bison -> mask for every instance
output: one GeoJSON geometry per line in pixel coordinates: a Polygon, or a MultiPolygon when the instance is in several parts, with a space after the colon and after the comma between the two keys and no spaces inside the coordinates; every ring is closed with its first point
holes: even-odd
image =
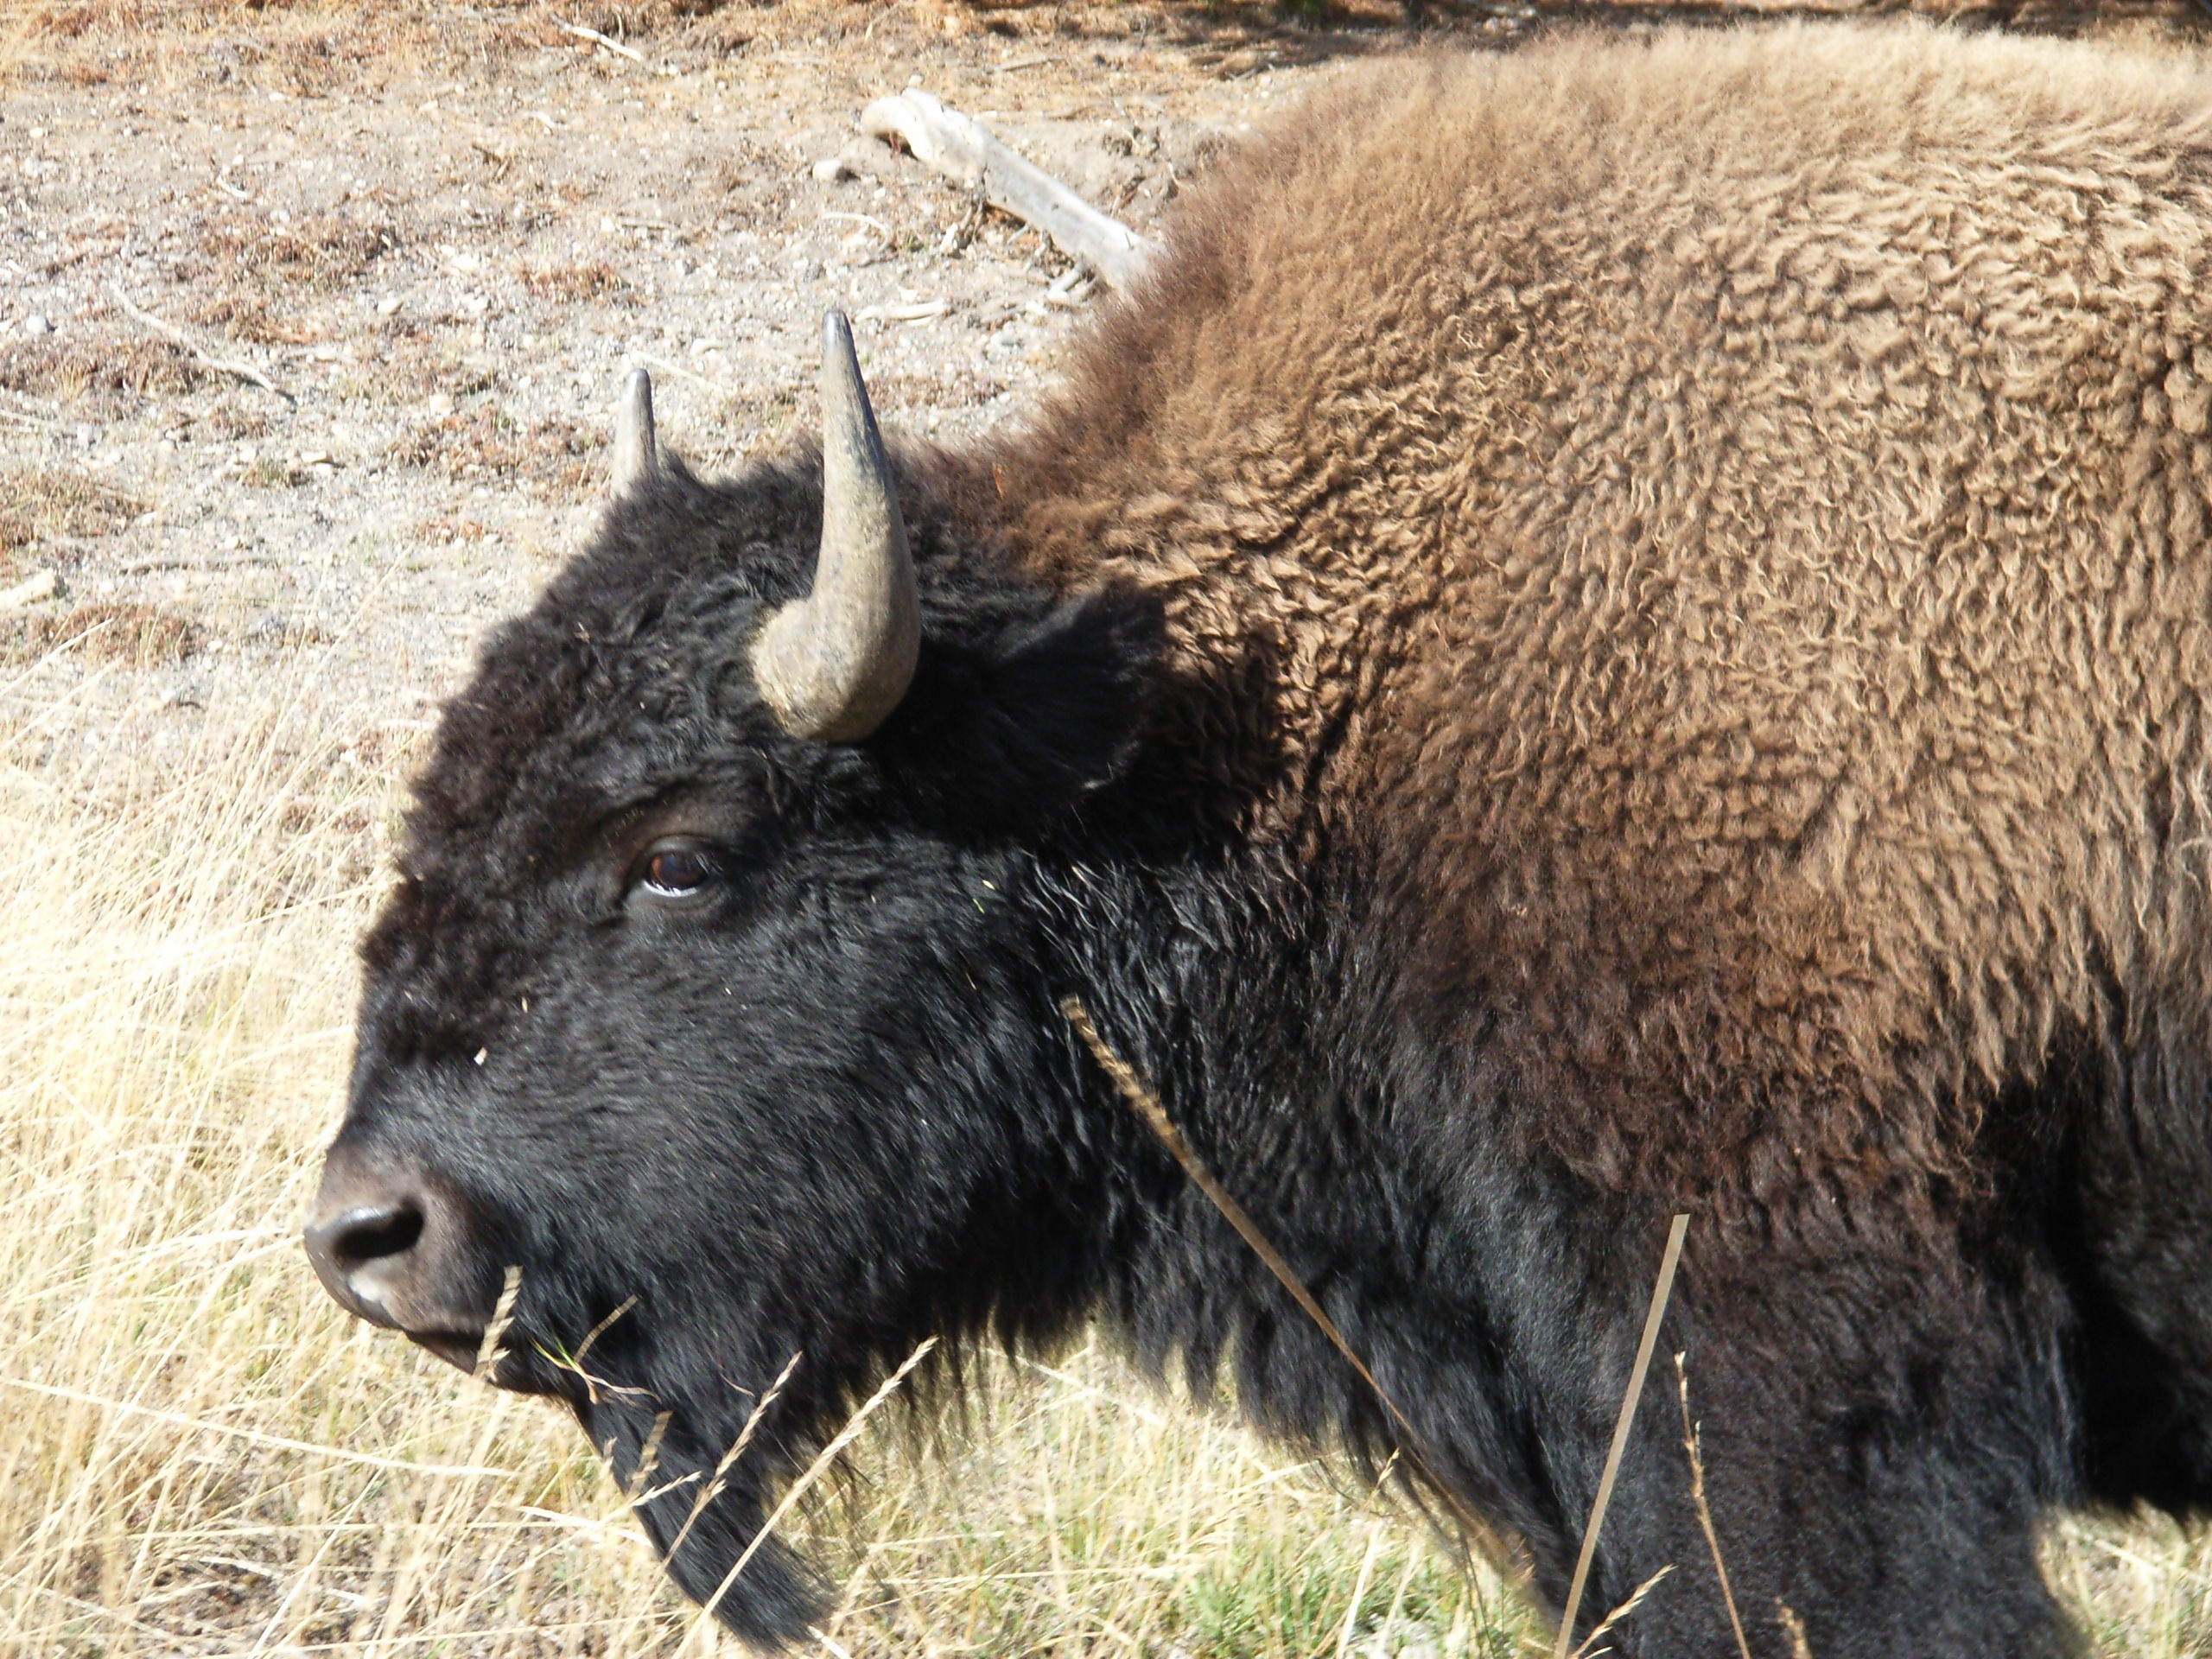
{"type": "MultiPolygon", "coordinates": [[[[306,1239],[340,1303],[467,1366],[507,1318],[497,1382],[566,1401],[624,1479],[658,1460],[641,1521],[685,1591],[709,1598],[850,1403],[925,1336],[1047,1344],[1095,1320],[1288,1440],[1395,1466],[1445,1513],[1485,1516],[1557,1611],[1592,1502],[1669,1214],[1694,1217],[1662,1340],[1687,1356],[1717,1533],[1754,1651],[1829,1658],[2059,1655],[2074,1641],[2037,1571],[2038,1528],[2061,1505],[2202,1506],[2212,1478],[2212,84],[2177,60],[1930,29],[1812,27],[1425,57],[1352,71],[1218,167],[1178,212],[1161,263],[1075,347],[1065,384],[1026,423],[963,449],[880,441],[842,320],[827,325],[822,441],[709,482],[657,444],[642,377],[626,393],[616,497],[589,547],[489,641],[416,781],[394,887],[368,937],[350,1100],[306,1239]],[[1408,1415],[1402,1429],[1135,1117],[1062,1014],[1077,997],[1408,1415]],[[794,1353],[804,1356],[711,1504],[691,1510],[757,1399],[794,1353]]],[[[1678,1563],[1616,1643],[1644,1656],[1733,1650],[1671,1412],[1646,1407],[1597,1554],[1583,1622],[1678,1563]]],[[[806,1561],[772,1541],[717,1605],[730,1628],[766,1643],[803,1631],[817,1588],[806,1561]]]]}

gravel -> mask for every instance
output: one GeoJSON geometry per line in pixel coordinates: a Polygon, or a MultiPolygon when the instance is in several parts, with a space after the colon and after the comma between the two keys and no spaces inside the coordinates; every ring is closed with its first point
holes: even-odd
{"type": "Polygon", "coordinates": [[[58,729],[91,734],[127,718],[134,741],[182,754],[196,726],[281,694],[312,693],[337,731],[423,728],[486,625],[518,607],[589,535],[600,508],[616,389],[630,365],[652,370],[664,440],[709,474],[785,443],[811,418],[817,316],[833,304],[855,315],[866,372],[887,427],[956,443],[1021,417],[1095,304],[1041,238],[856,130],[860,107],[901,85],[925,86],[1110,212],[1147,227],[1211,156],[1317,67],[1221,78],[1183,49],[979,34],[836,54],[760,49],[634,61],[582,41],[535,46],[486,63],[374,64],[307,96],[245,84],[18,84],[0,97],[0,496],[121,503],[99,520],[31,513],[27,534],[0,537],[0,582],[18,612],[54,613],[29,631],[0,620],[0,716],[13,721],[68,703],[58,729]],[[72,617],[125,614],[161,651],[138,658],[78,647],[72,617]]]}

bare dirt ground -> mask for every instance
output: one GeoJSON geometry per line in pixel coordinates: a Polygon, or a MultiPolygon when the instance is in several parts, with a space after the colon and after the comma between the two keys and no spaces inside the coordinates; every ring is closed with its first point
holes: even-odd
{"type": "Polygon", "coordinates": [[[696,467],[721,471],[812,418],[817,319],[833,305],[855,315],[873,392],[889,425],[950,441],[1018,416],[1084,316],[1046,295],[1066,262],[1033,232],[855,129],[865,101],[915,83],[956,104],[1110,211],[1148,226],[1211,155],[1337,54],[1380,44],[1379,29],[1227,43],[1135,7],[1008,15],[951,34],[905,7],[729,12],[665,36],[632,34],[631,57],[563,32],[546,12],[413,27],[395,48],[372,16],[233,15],[156,43],[68,37],[0,96],[0,585],[17,595],[0,618],[11,698],[41,705],[78,682],[88,708],[160,712],[146,737],[158,746],[271,672],[317,677],[359,710],[372,763],[424,718],[483,625],[522,603],[593,523],[616,385],[631,364],[654,372],[665,432],[696,467]],[[279,391],[210,365],[249,368],[279,391]]]}
{"type": "MultiPolygon", "coordinates": [[[[815,320],[830,305],[855,314],[878,408],[893,427],[954,441],[1020,416],[1084,316],[1045,295],[1065,262],[1039,238],[855,128],[867,100],[916,83],[971,113],[1110,212],[1149,227],[1217,148],[1344,59],[1417,43],[1400,7],[1342,8],[1318,23],[1212,5],[727,4],[678,0],[593,10],[61,7],[27,15],[0,55],[0,658],[14,665],[5,696],[44,706],[60,684],[86,681],[86,707],[160,711],[146,736],[156,746],[268,674],[313,675],[359,710],[370,764],[425,717],[479,629],[524,601],[593,521],[615,386],[632,363],[655,372],[669,435],[696,467],[724,469],[811,417],[815,320]],[[569,33],[566,22],[624,39],[620,51],[569,33]],[[210,365],[211,357],[255,372],[281,393],[210,365]]],[[[1432,45],[1503,46],[1567,14],[1506,3],[1425,10],[1432,45]]],[[[1610,7],[1578,13],[1632,29],[1704,9],[1610,7]]],[[[2131,7],[2139,30],[2183,31],[2184,7],[2131,7]]]]}

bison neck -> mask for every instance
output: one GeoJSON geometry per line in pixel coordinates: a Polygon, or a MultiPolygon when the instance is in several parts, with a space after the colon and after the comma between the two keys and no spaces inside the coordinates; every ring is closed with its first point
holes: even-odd
{"type": "MultiPolygon", "coordinates": [[[[1586,1335],[1560,1313],[1578,1296],[1628,1306],[1649,1284],[1644,1251],[1620,1249],[1649,1219],[1632,1206],[1594,1198],[1554,1161],[1516,1151],[1510,1093],[1486,1059],[1485,1033],[1470,1031],[1453,1060],[1392,1028],[1393,966],[1315,866],[1248,849],[1173,868],[1095,861],[1034,874],[1055,924],[1045,978],[1084,997],[1109,1044],[1145,1077],[1194,1150],[1285,1258],[1416,1427],[1419,1461],[1509,1531],[1528,1540],[1573,1537],[1539,1450],[1564,1420],[1608,1408],[1598,1395],[1618,1382],[1591,1365],[1586,1335]]],[[[1081,1312],[1101,1312],[1152,1370],[1181,1373],[1193,1395],[1210,1398],[1225,1377],[1257,1426],[1295,1445],[1341,1449],[1370,1468],[1403,1449],[1404,1437],[1379,1402],[1071,1039],[1064,1050],[1074,1122],[1053,1137],[1094,1149],[1088,1289],[1081,1312]]]]}

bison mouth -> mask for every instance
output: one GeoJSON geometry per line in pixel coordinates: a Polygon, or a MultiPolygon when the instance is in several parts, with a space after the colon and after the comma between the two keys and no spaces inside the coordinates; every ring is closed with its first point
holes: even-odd
{"type": "MultiPolygon", "coordinates": [[[[667,1316],[649,1321],[636,1295],[611,1299],[531,1248],[522,1230],[469,1200],[449,1183],[408,1163],[348,1147],[334,1151],[304,1242],[313,1267],[334,1300],[360,1319],[397,1332],[448,1364],[507,1390],[567,1402],[617,1481],[677,1586],[745,1641],[767,1648],[802,1639],[827,1602],[823,1580],[772,1530],[780,1517],[770,1503],[811,1479],[836,1450],[816,1428],[845,1397],[830,1369],[747,1363],[751,1340],[716,1341],[708,1333],[718,1324],[667,1316]]],[[[865,1372],[865,1356],[848,1353],[852,1370],[865,1372]]]]}
{"type": "Polygon", "coordinates": [[[506,1362],[504,1355],[484,1356],[482,1334],[457,1331],[408,1331],[404,1333],[413,1343],[458,1369],[474,1375],[481,1368],[488,1370],[488,1379],[507,1387],[497,1372],[506,1362]]]}

